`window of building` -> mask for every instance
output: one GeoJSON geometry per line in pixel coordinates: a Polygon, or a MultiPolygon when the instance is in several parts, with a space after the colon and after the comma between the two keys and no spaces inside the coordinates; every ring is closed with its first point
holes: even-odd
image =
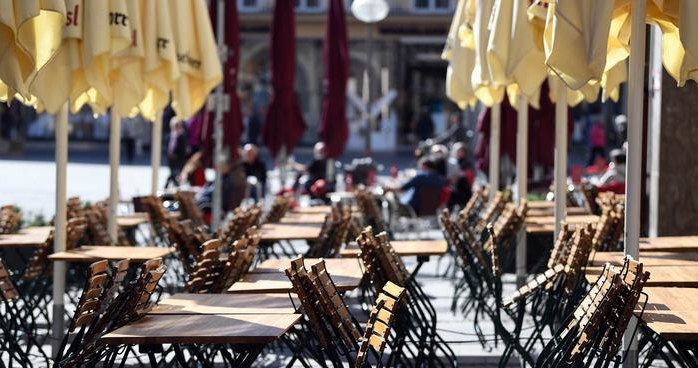
{"type": "Polygon", "coordinates": [[[237,0],[238,8],[240,12],[246,12],[259,11],[261,8],[260,0],[237,0]]]}
{"type": "Polygon", "coordinates": [[[319,12],[324,10],[324,2],[321,0],[295,0],[295,7],[297,11],[304,12],[319,12]]]}
{"type": "Polygon", "coordinates": [[[444,13],[449,12],[453,10],[453,0],[413,0],[413,8],[416,12],[437,13],[444,13]]]}

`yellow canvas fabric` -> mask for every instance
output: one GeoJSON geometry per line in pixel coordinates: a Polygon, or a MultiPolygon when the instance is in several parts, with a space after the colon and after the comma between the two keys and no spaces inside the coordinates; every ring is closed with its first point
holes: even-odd
{"type": "Polygon", "coordinates": [[[0,61],[0,78],[4,85],[0,98],[4,100],[9,99],[17,92],[26,99],[31,99],[30,86],[38,70],[45,66],[54,56],[61,43],[63,25],[66,13],[65,3],[60,0],[0,0],[0,61]]]}
{"type": "Polygon", "coordinates": [[[85,10],[82,57],[85,77],[90,88],[87,93],[78,99],[78,105],[86,98],[85,102],[90,104],[95,112],[102,114],[113,104],[113,89],[111,79],[113,68],[117,64],[111,60],[118,54],[129,47],[131,43],[131,28],[129,24],[128,6],[125,0],[91,0],[83,2],[85,10]]]}
{"type": "Polygon", "coordinates": [[[546,31],[545,45],[546,64],[556,74],[571,88],[575,90],[581,89],[590,82],[599,83],[605,70],[611,21],[615,4],[608,0],[558,0],[550,4],[549,13],[552,18],[550,33],[546,31]]]}
{"type": "Polygon", "coordinates": [[[168,0],[146,1],[144,12],[145,23],[143,28],[145,49],[144,72],[145,96],[139,107],[143,116],[150,121],[154,121],[160,111],[166,107],[170,100],[170,93],[180,75],[175,48],[171,17],[168,0]]]}
{"type": "Polygon", "coordinates": [[[521,93],[526,96],[530,104],[537,108],[540,87],[547,75],[543,50],[539,49],[534,38],[535,33],[527,15],[529,0],[496,0],[493,9],[491,32],[488,45],[488,64],[492,82],[496,85],[506,85],[509,96],[513,94],[521,93]]]}
{"type": "Polygon", "coordinates": [[[449,65],[447,69],[446,86],[446,93],[448,97],[462,109],[464,109],[469,106],[474,107],[477,101],[470,80],[474,66],[475,53],[473,49],[465,46],[461,39],[461,35],[465,35],[465,33],[460,31],[461,27],[468,31],[470,27],[467,24],[466,4],[469,0],[459,0],[454,16],[444,50],[442,54],[442,59],[449,61],[449,65]]]}
{"type": "Polygon", "coordinates": [[[475,64],[471,79],[474,90],[477,97],[484,105],[489,106],[502,102],[504,95],[504,85],[496,85],[491,78],[488,62],[488,55],[487,48],[491,31],[490,24],[491,13],[494,4],[494,0],[477,0],[473,25],[473,31],[475,51],[475,64]]]}
{"type": "Polygon", "coordinates": [[[170,4],[174,21],[174,35],[180,74],[173,91],[173,107],[178,116],[187,120],[203,107],[211,90],[217,86],[222,80],[222,68],[218,56],[216,44],[205,0],[170,0],[170,4]]]}
{"type": "Polygon", "coordinates": [[[32,94],[36,95],[43,106],[49,113],[56,113],[66,101],[71,100],[71,110],[75,112],[82,108],[82,104],[74,101],[87,99],[80,98],[89,88],[83,71],[82,48],[84,17],[84,7],[83,0],[65,0],[66,12],[66,19],[62,36],[62,42],[54,57],[38,72],[31,89],[32,94]]]}
{"type": "Polygon", "coordinates": [[[128,24],[130,28],[131,40],[130,45],[125,49],[113,57],[111,66],[112,70],[110,77],[113,91],[113,107],[118,114],[122,116],[132,116],[138,113],[138,105],[145,98],[144,65],[144,48],[142,12],[143,8],[145,2],[137,0],[126,0],[128,16],[128,24]]]}

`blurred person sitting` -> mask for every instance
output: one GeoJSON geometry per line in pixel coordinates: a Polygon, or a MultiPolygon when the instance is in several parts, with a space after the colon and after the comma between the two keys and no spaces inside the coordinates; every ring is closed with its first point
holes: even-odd
{"type": "Polygon", "coordinates": [[[167,180],[164,188],[168,188],[171,184],[175,186],[179,186],[179,177],[187,161],[188,155],[188,142],[186,133],[183,122],[177,117],[173,117],[170,121],[170,133],[167,150],[168,165],[170,170],[170,175],[167,180]]]}
{"type": "Polygon", "coordinates": [[[296,169],[300,172],[295,184],[294,187],[295,188],[302,184],[305,193],[309,193],[312,199],[320,198],[324,198],[323,192],[326,193],[332,190],[322,186],[327,184],[327,159],[325,143],[323,142],[318,142],[314,145],[313,152],[313,159],[306,165],[297,164],[296,169]]]}
{"type": "Polygon", "coordinates": [[[449,151],[447,147],[441,144],[437,144],[432,146],[430,150],[430,158],[436,166],[436,172],[443,177],[447,177],[448,171],[448,161],[449,151]]]}
{"type": "Polygon", "coordinates": [[[625,183],[626,173],[626,153],[621,149],[614,149],[610,154],[611,158],[611,162],[608,167],[608,168],[597,180],[593,180],[592,183],[599,187],[606,187],[614,185],[622,185],[625,183]]]}
{"type": "Polygon", "coordinates": [[[258,194],[255,187],[251,193],[252,198],[257,199],[264,196],[267,179],[267,168],[265,163],[260,159],[258,149],[254,144],[247,144],[243,147],[244,159],[243,164],[248,181],[248,183],[250,178],[254,178],[261,188],[261,192],[258,194]]]}
{"type": "Polygon", "coordinates": [[[443,190],[447,185],[447,181],[445,177],[438,174],[436,170],[436,165],[433,160],[422,158],[424,159],[420,159],[417,175],[399,187],[399,191],[404,193],[399,200],[402,204],[410,206],[418,216],[429,215],[435,215],[435,213],[427,213],[431,212],[426,203],[432,204],[434,210],[441,204],[439,203],[443,190]]]}
{"type": "Polygon", "coordinates": [[[448,207],[452,209],[456,207],[462,208],[468,201],[472,195],[472,187],[475,175],[475,172],[472,164],[468,158],[468,153],[467,148],[464,143],[458,142],[452,148],[448,163],[448,178],[451,190],[451,195],[449,199],[448,207]]]}

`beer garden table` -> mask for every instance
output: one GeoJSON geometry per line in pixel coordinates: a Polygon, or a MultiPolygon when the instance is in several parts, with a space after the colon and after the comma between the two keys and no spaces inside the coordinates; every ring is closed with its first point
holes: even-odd
{"type": "Polygon", "coordinates": [[[129,246],[83,246],[71,250],[55,253],[49,256],[50,261],[64,261],[70,263],[90,263],[102,260],[117,261],[128,259],[136,263],[141,263],[154,258],[163,258],[174,253],[175,249],[166,247],[151,247],[129,246]]]}
{"type": "MultiPolygon", "coordinates": [[[[432,256],[442,256],[446,254],[448,250],[448,245],[446,240],[401,240],[391,241],[390,244],[398,255],[402,257],[409,257],[413,256],[417,258],[417,264],[412,272],[411,277],[416,277],[423,264],[429,261],[432,256]]],[[[350,243],[345,248],[340,251],[340,257],[360,257],[360,249],[357,243],[350,243]]]]}
{"type": "Polygon", "coordinates": [[[264,224],[259,231],[262,241],[267,241],[272,242],[288,240],[304,240],[311,241],[316,240],[319,238],[321,231],[321,225],[312,225],[304,224],[306,225],[290,224],[264,224]]]}

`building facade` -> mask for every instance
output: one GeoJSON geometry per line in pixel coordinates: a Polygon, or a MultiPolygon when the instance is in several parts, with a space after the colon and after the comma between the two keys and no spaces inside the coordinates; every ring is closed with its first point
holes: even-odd
{"type": "MultiPolygon", "coordinates": [[[[353,136],[364,134],[365,127],[361,127],[359,110],[354,107],[355,101],[360,101],[370,88],[370,101],[375,101],[392,89],[397,96],[391,104],[389,111],[381,115],[391,127],[385,127],[379,122],[378,127],[392,130],[384,139],[394,139],[397,145],[410,143],[418,115],[427,108],[436,118],[437,132],[443,124],[442,113],[455,110],[455,106],[449,103],[444,91],[446,64],[440,57],[455,6],[455,0],[387,0],[392,10],[384,21],[370,26],[362,23],[353,17],[350,10],[351,0],[344,0],[347,11],[347,23],[350,42],[350,75],[349,90],[356,98],[350,98],[348,113],[353,136]],[[369,34],[368,27],[372,27],[373,47],[373,56],[367,72],[367,41],[369,34]],[[370,76],[371,84],[364,80],[366,75],[370,76]]],[[[323,63],[322,55],[327,6],[329,2],[342,0],[296,0],[297,58],[296,91],[308,128],[303,142],[310,145],[317,140],[317,126],[321,111],[323,63]]],[[[242,46],[241,53],[240,93],[245,117],[254,114],[262,116],[269,99],[269,42],[274,0],[237,0],[240,15],[242,46]]]]}

